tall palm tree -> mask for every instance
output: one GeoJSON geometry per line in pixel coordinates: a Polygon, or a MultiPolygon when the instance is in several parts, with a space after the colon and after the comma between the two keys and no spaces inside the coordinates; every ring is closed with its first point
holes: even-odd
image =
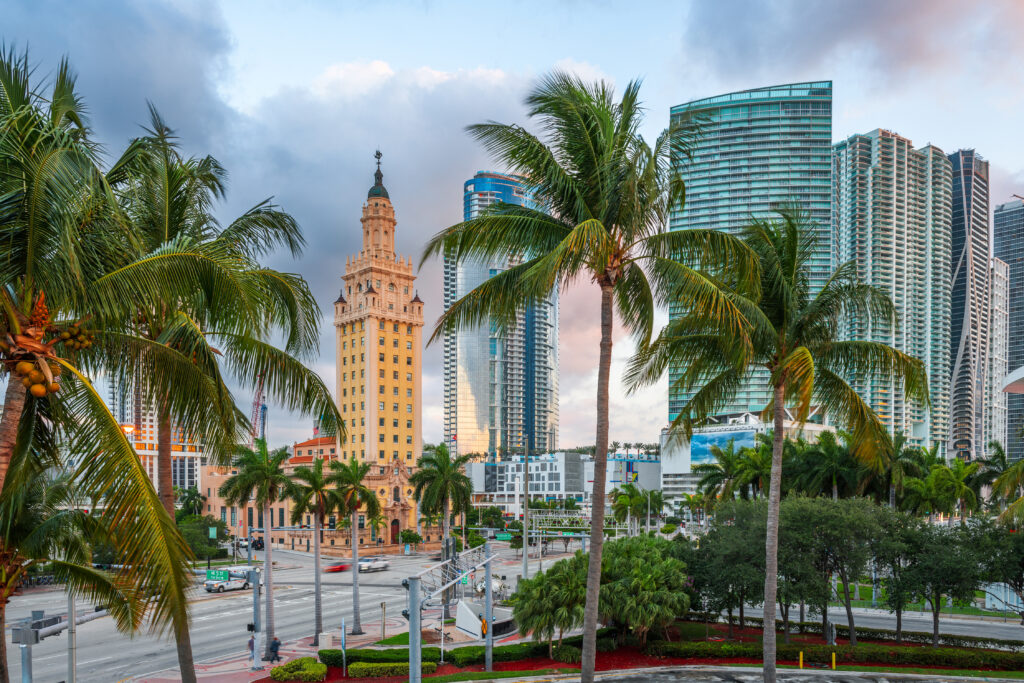
{"type": "MultiPolygon", "coordinates": [[[[773,420],[773,454],[767,519],[764,618],[767,625],[775,622],[778,569],[778,531],[785,421],[788,405],[795,423],[804,424],[815,406],[849,429],[857,458],[877,468],[878,448],[885,430],[872,408],[863,401],[845,377],[895,377],[909,397],[927,403],[927,382],[923,363],[883,343],[838,340],[839,322],[847,314],[869,315],[881,324],[896,324],[894,303],[882,291],[858,281],[855,262],[839,264],[819,291],[812,292],[808,275],[814,250],[814,230],[800,210],[793,206],[778,208],[776,220],[756,219],[742,230],[743,239],[758,256],[760,267],[760,297],[754,297],[738,287],[732,287],[728,299],[743,312],[749,332],[740,336],[702,309],[690,309],[669,323],[652,345],[636,357],[627,376],[632,386],[656,381],[671,362],[683,370],[673,388],[692,394],[672,425],[688,435],[692,429],[731,401],[754,367],[767,370],[772,399],[762,415],[773,420]]],[[[776,680],[776,629],[764,629],[764,679],[770,683],[776,680]]]]}
{"type": "MultiPolygon", "coordinates": [[[[32,83],[28,55],[0,48],[0,335],[3,370],[8,377],[0,428],[0,490],[5,489],[9,470],[18,442],[19,427],[63,434],[72,452],[87,455],[75,475],[75,485],[85,497],[104,495],[103,518],[119,525],[116,550],[124,570],[122,578],[150,597],[150,623],[159,630],[171,629],[180,642],[188,637],[189,552],[168,511],[161,503],[133,448],[87,377],[118,370],[120,364],[97,352],[104,331],[135,314],[134,300],[97,281],[97,277],[118,265],[134,237],[121,218],[108,181],[123,170],[115,165],[105,174],[99,170],[97,146],[92,142],[82,100],[75,91],[75,77],[66,61],[62,61],[45,96],[42,85],[32,83]],[[30,391],[21,380],[34,380],[30,391]]],[[[188,272],[171,256],[161,264],[145,263],[118,278],[118,284],[144,302],[158,302],[170,291],[194,291],[199,285],[194,272],[188,272]]],[[[190,649],[178,651],[184,681],[194,680],[190,649]]]]}
{"type": "Polygon", "coordinates": [[[270,646],[274,636],[273,581],[272,539],[271,532],[273,525],[270,505],[283,499],[291,481],[282,468],[288,457],[287,449],[283,447],[269,452],[265,439],[256,439],[254,450],[242,445],[236,447],[237,456],[233,464],[238,473],[231,476],[221,485],[219,492],[229,506],[244,506],[250,499],[263,514],[265,547],[264,552],[264,568],[266,629],[265,658],[269,659],[271,653],[270,646]]]}
{"type": "Polygon", "coordinates": [[[200,493],[197,487],[193,486],[181,492],[178,501],[183,510],[192,515],[201,515],[203,506],[206,501],[206,496],[200,493]]]}
{"type": "Polygon", "coordinates": [[[609,496],[613,515],[617,522],[628,524],[628,534],[632,535],[634,531],[634,522],[638,517],[638,511],[646,506],[646,498],[642,489],[632,483],[628,483],[614,489],[609,496]]]}
{"type": "Polygon", "coordinates": [[[741,450],[738,450],[734,439],[730,439],[724,449],[717,444],[712,444],[709,450],[715,462],[700,463],[693,466],[693,472],[700,476],[697,486],[697,490],[709,498],[721,498],[725,500],[732,499],[737,493],[742,498],[747,499],[748,484],[741,478],[741,450]]]}
{"type": "Polygon", "coordinates": [[[446,540],[450,537],[450,529],[451,515],[466,511],[469,507],[472,493],[472,482],[464,472],[465,465],[471,458],[469,454],[452,458],[446,444],[441,444],[431,452],[426,453],[417,461],[416,470],[410,477],[409,481],[413,486],[413,496],[424,512],[440,514],[442,538],[446,540]]]}
{"type": "Polygon", "coordinates": [[[998,498],[994,489],[994,482],[1000,478],[1011,466],[1003,445],[997,440],[993,440],[988,443],[988,456],[976,460],[981,466],[974,478],[980,489],[988,488],[992,504],[998,504],[998,498]]]}
{"type": "Polygon", "coordinates": [[[315,459],[310,467],[297,467],[285,491],[292,504],[291,521],[292,525],[299,525],[304,515],[311,515],[313,520],[314,572],[314,627],[313,646],[319,645],[319,634],[323,631],[321,583],[321,538],[323,525],[330,514],[341,507],[341,499],[324,472],[322,459],[315,459]]]}
{"type": "Polygon", "coordinates": [[[655,300],[680,300],[724,316],[731,310],[716,282],[699,268],[724,268],[726,264],[750,275],[756,265],[748,249],[730,235],[710,230],[667,231],[669,210],[682,207],[683,185],[676,162],[687,159],[699,129],[692,120],[676,117],[652,147],[638,133],[644,113],[639,100],[639,82],[629,82],[620,100],[605,82],[587,84],[575,76],[557,71],[541,79],[525,100],[530,118],[539,123],[540,137],[519,126],[488,122],[468,129],[508,171],[522,177],[535,205],[495,204],[481,216],[449,228],[430,240],[424,253],[461,261],[519,256],[523,262],[500,272],[454,303],[439,320],[432,341],[457,328],[489,324],[502,329],[513,323],[518,313],[549,296],[554,287],[564,287],[583,279],[599,287],[601,334],[597,384],[594,488],[581,679],[593,681],[602,552],[609,423],[608,404],[613,322],[616,311],[627,330],[643,343],[650,338],[655,300]]]}
{"type": "Polygon", "coordinates": [[[360,619],[358,555],[359,545],[359,530],[356,516],[362,511],[365,520],[380,515],[380,505],[375,492],[364,483],[371,467],[371,463],[358,461],[354,456],[350,461],[331,461],[330,466],[331,472],[328,478],[329,483],[336,487],[339,498],[339,513],[349,517],[352,537],[353,604],[352,635],[363,635],[360,619]]]}

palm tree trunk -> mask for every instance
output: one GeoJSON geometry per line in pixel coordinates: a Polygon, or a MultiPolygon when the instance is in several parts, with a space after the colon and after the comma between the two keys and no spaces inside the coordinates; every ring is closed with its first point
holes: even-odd
{"type": "Polygon", "coordinates": [[[272,556],[272,539],[271,535],[272,525],[272,512],[268,502],[264,507],[264,553],[265,595],[265,652],[264,659],[269,660],[271,655],[270,646],[274,636],[273,582],[272,569],[273,565],[272,556]]]}
{"type": "MultiPolygon", "coordinates": [[[[171,520],[175,520],[175,498],[173,488],[172,465],[172,427],[168,402],[165,398],[158,401],[157,448],[157,482],[158,496],[171,520]]],[[[179,667],[183,683],[192,683],[196,680],[195,676],[193,656],[188,622],[175,629],[176,645],[179,667]]]]}
{"type": "Polygon", "coordinates": [[[360,616],[359,591],[358,583],[359,579],[358,563],[359,561],[358,550],[359,540],[357,524],[357,513],[354,509],[351,514],[352,544],[352,553],[353,561],[351,570],[353,573],[353,615],[351,635],[361,635],[365,632],[361,629],[360,616]]]}
{"type": "Polygon", "coordinates": [[[581,683],[593,683],[595,670],[596,646],[603,537],[609,420],[609,380],[612,351],[612,330],[613,316],[612,299],[613,289],[610,283],[601,283],[601,334],[597,396],[597,412],[592,503],[590,550],[588,561],[587,582],[583,629],[583,641],[581,671],[581,683]]]}
{"type": "Polygon", "coordinates": [[[833,501],[838,500],[838,492],[837,481],[835,476],[833,476],[832,483],[832,497],[833,501]]]}
{"type": "Polygon", "coordinates": [[[314,613],[315,630],[312,644],[319,647],[319,634],[323,631],[322,620],[321,571],[320,538],[320,530],[321,526],[320,513],[313,514],[314,522],[314,613]]]}
{"type": "Polygon", "coordinates": [[[175,514],[175,504],[172,473],[172,427],[168,403],[167,399],[160,399],[158,407],[157,443],[157,485],[159,499],[173,521],[175,514]]]}
{"type": "Polygon", "coordinates": [[[15,448],[18,426],[23,411],[26,398],[26,390],[11,372],[8,377],[3,414],[0,420],[0,491],[2,491],[6,473],[10,465],[10,460],[15,448]]]}
{"type": "Polygon", "coordinates": [[[772,461],[766,531],[766,569],[764,593],[763,622],[763,678],[766,683],[776,683],[776,639],[775,620],[778,566],[778,533],[780,506],[782,455],[784,443],[784,408],[785,386],[780,382],[774,389],[774,424],[772,461]]]}
{"type": "Polygon", "coordinates": [[[896,488],[894,483],[891,483],[889,487],[889,504],[891,509],[895,509],[895,504],[896,488]]]}

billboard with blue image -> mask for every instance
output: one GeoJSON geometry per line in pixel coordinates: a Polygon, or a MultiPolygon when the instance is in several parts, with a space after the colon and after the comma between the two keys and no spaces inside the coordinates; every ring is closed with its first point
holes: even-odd
{"type": "Polygon", "coordinates": [[[755,446],[755,430],[737,430],[735,431],[720,431],[704,433],[694,433],[690,443],[691,467],[696,465],[715,462],[715,458],[711,453],[711,447],[716,446],[723,450],[727,449],[730,440],[734,441],[734,449],[738,451],[743,448],[755,446]]]}

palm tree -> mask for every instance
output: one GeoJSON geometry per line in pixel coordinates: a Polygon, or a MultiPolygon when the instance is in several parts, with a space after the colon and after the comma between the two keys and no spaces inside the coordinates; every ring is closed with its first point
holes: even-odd
{"type": "Polygon", "coordinates": [[[360,462],[354,457],[347,461],[334,461],[330,463],[331,473],[328,478],[330,484],[336,487],[340,499],[339,512],[349,516],[352,537],[353,605],[352,635],[363,635],[360,619],[358,555],[359,543],[359,530],[357,522],[357,515],[361,510],[367,519],[380,514],[380,505],[375,492],[364,483],[371,467],[369,462],[360,462]]]}
{"type": "Polygon", "coordinates": [[[318,341],[319,308],[301,276],[268,269],[258,259],[280,245],[297,257],[305,243],[300,229],[292,217],[265,200],[222,227],[212,213],[216,200],[224,198],[226,172],[213,157],[187,158],[180,153],[173,132],[151,106],[149,134],[130,145],[130,156],[116,165],[119,170],[112,182],[134,238],[125,251],[125,263],[99,280],[100,284],[113,283],[142,265],[174,255],[201,264],[207,287],[181,296],[165,296],[151,305],[125,292],[136,303],[134,315],[128,319],[124,332],[136,337],[137,358],[117,375],[126,382],[141,374],[152,379],[141,388],[157,412],[157,489],[171,512],[172,430],[203,435],[204,454],[216,462],[234,452],[234,444],[250,435],[251,427],[232,399],[222,375],[229,370],[244,387],[254,389],[259,382],[286,405],[327,420],[332,434],[341,422],[330,393],[320,379],[295,356],[315,357],[318,341]],[[264,341],[277,335],[286,341],[283,351],[264,341]],[[167,349],[177,356],[170,364],[167,349]]]}
{"type": "Polygon", "coordinates": [[[619,102],[605,82],[586,84],[575,76],[556,71],[542,79],[526,98],[529,116],[540,123],[542,138],[519,126],[489,122],[468,128],[509,171],[521,177],[536,205],[526,206],[498,203],[477,218],[448,228],[430,241],[423,256],[443,255],[456,261],[521,256],[523,262],[498,273],[449,307],[438,323],[432,341],[457,328],[486,324],[506,328],[520,312],[549,296],[552,290],[580,280],[592,281],[600,290],[601,334],[597,389],[594,488],[581,680],[593,681],[602,551],[609,422],[608,401],[613,321],[616,311],[627,330],[643,344],[650,338],[656,294],[661,301],[678,300],[726,315],[730,307],[714,280],[699,269],[732,267],[752,275],[755,265],[752,255],[735,237],[713,230],[667,231],[669,210],[681,207],[684,193],[677,162],[687,158],[699,129],[691,119],[677,117],[651,147],[638,132],[643,116],[637,81],[628,84],[619,102]]]}
{"type": "Polygon", "coordinates": [[[413,486],[413,495],[426,513],[440,513],[442,537],[446,541],[450,536],[450,528],[451,516],[469,509],[472,492],[472,482],[464,473],[464,465],[470,461],[471,456],[465,455],[452,458],[446,445],[440,444],[434,451],[426,453],[417,461],[416,470],[410,477],[409,481],[413,486]]]}
{"type": "Polygon", "coordinates": [[[772,456],[772,435],[758,432],[755,436],[756,446],[742,448],[739,453],[737,471],[737,478],[743,487],[750,486],[754,497],[767,495],[766,482],[770,480],[772,456]]]}
{"type": "MultiPolygon", "coordinates": [[[[955,458],[949,465],[940,470],[947,481],[947,487],[951,500],[959,512],[961,523],[965,522],[966,512],[977,508],[979,497],[980,483],[975,478],[981,466],[978,462],[969,463],[959,458],[955,458]]],[[[949,520],[950,525],[952,525],[953,516],[951,512],[949,520]]]]}
{"type": "Polygon", "coordinates": [[[915,514],[920,514],[927,510],[929,523],[933,522],[935,513],[943,513],[949,511],[953,502],[953,493],[951,489],[951,482],[945,465],[935,463],[924,478],[908,478],[905,482],[905,494],[903,502],[904,507],[915,514]]]}
{"type": "Polygon", "coordinates": [[[852,458],[848,434],[825,431],[820,434],[816,442],[811,444],[803,453],[801,463],[803,471],[798,476],[801,488],[814,497],[825,491],[830,491],[833,500],[838,500],[841,488],[845,494],[852,492],[856,487],[858,463],[852,458]]]}
{"type": "Polygon", "coordinates": [[[321,538],[323,525],[330,514],[341,507],[341,499],[323,471],[323,459],[315,459],[310,467],[297,467],[285,491],[292,504],[291,521],[292,525],[299,525],[304,515],[311,515],[313,520],[314,578],[314,627],[313,646],[319,645],[319,634],[323,631],[321,583],[321,538]]]}
{"type": "Polygon", "coordinates": [[[202,514],[202,508],[206,501],[206,496],[202,495],[197,488],[194,486],[183,491],[179,497],[179,503],[184,511],[192,515],[198,515],[202,514]]]}
{"type": "MultiPolygon", "coordinates": [[[[188,637],[187,591],[192,587],[187,567],[190,554],[173,521],[173,514],[163,506],[132,447],[88,378],[100,371],[116,371],[121,364],[97,352],[104,331],[135,313],[134,302],[107,286],[97,285],[96,278],[120,262],[133,237],[120,219],[108,182],[121,171],[115,165],[106,175],[97,167],[98,148],[90,139],[83,102],[75,91],[75,77],[66,61],[62,61],[45,96],[41,85],[32,85],[28,54],[18,55],[12,50],[0,51],[0,258],[2,367],[9,373],[0,425],[0,490],[4,490],[18,440],[19,426],[27,432],[62,434],[75,453],[90,454],[76,473],[75,484],[84,496],[105,496],[101,514],[106,522],[119,525],[115,549],[124,568],[122,579],[150,598],[150,624],[158,630],[170,628],[180,642],[188,637]],[[31,397],[22,379],[34,379],[31,397]]],[[[143,301],[158,301],[168,291],[196,291],[197,280],[170,257],[161,265],[146,263],[119,278],[119,284],[143,301]]],[[[178,651],[183,680],[194,681],[190,652],[178,651]]]]}
{"type": "Polygon", "coordinates": [[[974,478],[980,490],[988,487],[990,494],[991,502],[996,503],[998,497],[995,493],[994,482],[1007,472],[1011,466],[1002,443],[997,440],[993,440],[988,443],[989,456],[977,459],[980,469],[974,478]]]}
{"type": "Polygon", "coordinates": [[[731,499],[738,493],[741,498],[747,499],[747,484],[741,479],[741,452],[736,449],[735,439],[730,439],[724,449],[716,444],[711,445],[709,450],[715,462],[700,463],[692,467],[693,473],[701,476],[697,485],[697,490],[709,498],[731,499]]]}
{"type": "Polygon", "coordinates": [[[264,566],[266,630],[265,658],[270,658],[270,645],[274,635],[272,535],[272,522],[271,505],[283,499],[291,483],[282,466],[288,457],[287,449],[283,447],[270,452],[265,439],[257,439],[253,450],[241,445],[236,447],[237,456],[234,462],[237,474],[231,476],[221,485],[219,492],[229,506],[242,506],[251,500],[263,514],[265,547],[264,554],[264,566]]]}
{"type": "Polygon", "coordinates": [[[643,491],[637,486],[631,483],[627,483],[620,488],[614,488],[610,495],[612,513],[618,523],[628,523],[628,532],[631,536],[634,531],[633,520],[637,519],[637,511],[646,506],[646,498],[643,491]]]}
{"type": "Polygon", "coordinates": [[[378,545],[380,545],[381,539],[380,534],[380,530],[388,525],[388,520],[381,514],[379,513],[367,519],[367,521],[374,535],[378,540],[378,545]]]}
{"type": "MultiPolygon", "coordinates": [[[[868,315],[879,324],[896,324],[892,300],[880,290],[858,281],[855,261],[837,266],[819,292],[812,292],[808,275],[814,248],[814,230],[795,206],[777,209],[778,220],[754,219],[741,233],[760,261],[760,297],[755,297],[739,287],[730,287],[729,300],[743,312],[748,328],[742,336],[702,309],[685,309],[632,364],[627,378],[632,386],[657,381],[671,362],[683,370],[672,388],[691,394],[672,425],[688,436],[694,427],[729,403],[755,367],[767,371],[772,398],[763,415],[774,419],[773,453],[767,522],[764,623],[774,624],[778,573],[778,526],[787,402],[798,425],[805,423],[814,406],[849,428],[856,458],[877,468],[878,447],[885,429],[877,416],[844,378],[882,376],[902,381],[904,392],[912,399],[928,402],[924,363],[884,344],[870,341],[839,341],[839,321],[847,314],[868,315]]],[[[774,627],[764,629],[764,679],[770,683],[775,682],[776,635],[774,627]]]]}
{"type": "Polygon", "coordinates": [[[906,435],[900,430],[892,437],[887,436],[883,444],[884,448],[883,456],[886,475],[888,482],[889,506],[895,510],[897,494],[902,494],[905,482],[910,477],[921,477],[925,470],[923,466],[924,452],[920,447],[909,445],[906,435]]]}

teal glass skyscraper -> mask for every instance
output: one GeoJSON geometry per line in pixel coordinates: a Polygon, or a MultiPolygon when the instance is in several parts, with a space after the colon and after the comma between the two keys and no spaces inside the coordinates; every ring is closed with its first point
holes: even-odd
{"type": "MultiPolygon", "coordinates": [[[[820,81],[758,88],[697,100],[671,108],[672,119],[689,116],[700,118],[704,130],[690,158],[673,160],[686,185],[686,205],[671,212],[669,229],[713,228],[733,232],[753,218],[773,217],[772,208],[788,203],[799,204],[815,225],[817,240],[810,276],[814,289],[820,288],[829,274],[831,259],[830,227],[832,116],[832,81],[820,81]]],[[[723,415],[760,412],[770,400],[766,376],[758,371],[723,411],[723,415]]],[[[673,388],[680,369],[672,367],[669,372],[669,420],[674,419],[690,396],[673,388]]]]}

